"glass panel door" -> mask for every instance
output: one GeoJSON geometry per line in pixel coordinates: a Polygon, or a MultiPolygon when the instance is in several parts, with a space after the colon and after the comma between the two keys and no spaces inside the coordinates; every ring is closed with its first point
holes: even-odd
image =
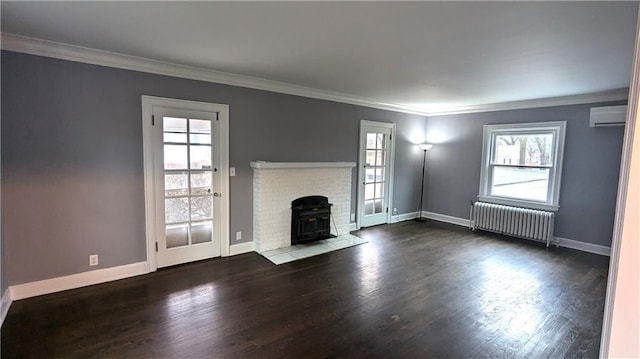
{"type": "Polygon", "coordinates": [[[217,219],[214,215],[215,201],[218,194],[215,190],[219,175],[215,160],[215,144],[212,139],[215,129],[217,113],[197,113],[172,109],[157,110],[162,133],[161,149],[162,157],[161,161],[163,181],[161,216],[164,220],[161,238],[158,238],[158,267],[193,261],[219,255],[220,251],[219,241],[215,241],[215,228],[217,219]]]}
{"type": "Polygon", "coordinates": [[[366,126],[361,127],[360,154],[360,171],[363,171],[360,175],[361,183],[359,206],[361,206],[360,215],[360,226],[368,226],[385,223],[387,222],[390,169],[391,149],[391,138],[392,130],[389,123],[380,125],[366,126]]]}
{"type": "Polygon", "coordinates": [[[387,135],[383,133],[367,133],[366,149],[365,174],[364,214],[369,215],[383,213],[385,192],[384,191],[386,180],[385,174],[386,164],[385,160],[387,149],[387,135]]]}
{"type": "Polygon", "coordinates": [[[211,133],[211,121],[207,120],[185,118],[163,117],[163,128],[165,201],[165,222],[166,248],[192,245],[212,241],[213,200],[211,156],[212,158],[211,133]]]}

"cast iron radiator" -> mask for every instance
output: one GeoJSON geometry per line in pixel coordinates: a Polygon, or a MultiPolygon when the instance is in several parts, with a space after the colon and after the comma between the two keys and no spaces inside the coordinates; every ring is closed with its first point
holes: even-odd
{"type": "Polygon", "coordinates": [[[555,214],[551,212],[496,204],[483,202],[471,202],[471,221],[470,225],[472,230],[478,229],[522,238],[542,241],[546,242],[547,248],[553,240],[554,242],[554,222],[555,214]]]}

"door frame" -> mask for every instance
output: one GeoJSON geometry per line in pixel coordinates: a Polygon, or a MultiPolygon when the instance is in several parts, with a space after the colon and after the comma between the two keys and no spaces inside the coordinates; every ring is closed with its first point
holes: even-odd
{"type": "Polygon", "coordinates": [[[357,198],[356,225],[357,229],[361,229],[362,220],[364,213],[364,209],[361,204],[364,196],[364,185],[363,185],[365,173],[363,169],[365,162],[366,150],[363,149],[363,143],[366,143],[366,138],[362,135],[369,129],[382,129],[391,131],[390,140],[390,146],[388,155],[389,165],[389,177],[387,185],[388,195],[387,207],[388,209],[385,224],[391,223],[393,208],[394,169],[395,155],[396,131],[396,124],[392,123],[381,122],[366,120],[361,120],[360,125],[358,147],[358,193],[357,198]]]}
{"type": "Polygon", "coordinates": [[[219,133],[215,140],[219,141],[221,156],[219,169],[221,173],[221,181],[220,186],[222,213],[220,220],[221,230],[221,257],[229,256],[230,239],[229,234],[229,110],[229,105],[176,99],[141,95],[142,111],[143,149],[144,177],[145,205],[145,228],[147,263],[149,272],[157,271],[156,240],[156,234],[157,223],[155,190],[157,183],[160,179],[156,178],[154,171],[155,158],[158,154],[154,151],[154,143],[158,140],[152,117],[154,107],[164,107],[185,110],[208,112],[218,112],[219,133]]]}
{"type": "MultiPolygon", "coordinates": [[[[608,275],[600,347],[599,358],[609,358],[612,353],[612,344],[614,354],[629,349],[621,346],[621,332],[630,327],[620,324],[625,316],[629,316],[633,319],[634,313],[628,313],[633,306],[631,298],[625,302],[616,297],[622,296],[633,288],[633,281],[630,266],[635,265],[630,261],[631,256],[625,256],[624,267],[620,268],[623,241],[628,249],[634,249],[630,243],[636,240],[637,229],[631,222],[637,221],[637,208],[633,207],[630,191],[633,185],[638,182],[637,177],[633,178],[630,174],[638,169],[637,158],[632,158],[640,143],[637,136],[640,135],[640,98],[640,11],[639,9],[637,24],[628,100],[618,187],[608,275]],[[614,312],[615,304],[620,307],[614,312]],[[616,340],[612,342],[614,334],[616,340]],[[616,325],[614,333],[614,320],[616,325]]],[[[630,335],[637,334],[631,329],[630,335]]]]}

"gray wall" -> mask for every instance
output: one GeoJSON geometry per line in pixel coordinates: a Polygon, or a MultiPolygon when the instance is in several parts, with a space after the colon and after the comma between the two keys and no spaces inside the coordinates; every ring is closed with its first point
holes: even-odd
{"type": "Polygon", "coordinates": [[[592,105],[575,105],[544,108],[429,117],[427,123],[428,140],[438,143],[428,154],[427,190],[425,196],[426,210],[462,218],[469,218],[469,201],[477,199],[480,175],[483,125],[490,124],[555,121],[567,121],[567,127],[560,197],[560,209],[557,213],[555,236],[606,246],[611,244],[624,127],[589,128],[589,113],[592,105]]]}
{"type": "MultiPolygon", "coordinates": [[[[418,203],[422,153],[408,140],[428,134],[427,140],[438,143],[428,154],[424,209],[429,211],[468,219],[468,202],[477,197],[482,143],[482,125],[492,123],[551,121],[567,120],[568,124],[562,185],[556,235],[595,244],[610,245],[623,131],[621,127],[592,129],[588,127],[589,105],[458,115],[425,117],[262,91],[77,63],[3,51],[1,72],[2,160],[1,172],[2,242],[0,287],[88,271],[88,255],[99,253],[101,268],[145,261],[143,164],[142,159],[141,94],[230,104],[230,165],[236,168],[237,176],[230,179],[231,244],[236,244],[235,231],[243,231],[243,241],[252,241],[252,160],[289,161],[357,161],[358,126],[361,119],[396,123],[398,127],[395,175],[394,204],[400,214],[416,211],[418,203]]],[[[356,176],[354,170],[351,212],[355,212],[356,176]]]]}
{"type": "MultiPolygon", "coordinates": [[[[288,161],[357,161],[359,121],[363,119],[396,123],[398,127],[395,172],[394,204],[400,214],[415,211],[418,205],[421,155],[407,139],[416,132],[424,133],[425,117],[262,91],[64,61],[3,51],[1,72],[2,128],[2,217],[9,284],[16,284],[88,271],[88,255],[96,253],[100,255],[100,268],[145,261],[143,169],[141,117],[141,95],[147,95],[230,104],[230,165],[236,168],[236,176],[230,179],[230,228],[235,245],[235,231],[243,231],[243,241],[252,240],[252,170],[248,163],[253,160],[288,161]]],[[[355,213],[356,178],[354,170],[352,208],[355,213]]]]}

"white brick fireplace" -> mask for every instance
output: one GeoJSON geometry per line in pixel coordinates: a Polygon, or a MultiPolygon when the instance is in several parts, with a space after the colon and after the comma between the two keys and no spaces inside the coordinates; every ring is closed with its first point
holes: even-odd
{"type": "Polygon", "coordinates": [[[331,209],[333,218],[330,232],[335,235],[343,235],[349,233],[351,198],[352,172],[356,162],[271,162],[259,161],[250,163],[254,173],[253,191],[254,195],[254,248],[258,253],[291,246],[291,202],[295,199],[306,196],[315,195],[326,196],[333,205],[331,209]]]}

